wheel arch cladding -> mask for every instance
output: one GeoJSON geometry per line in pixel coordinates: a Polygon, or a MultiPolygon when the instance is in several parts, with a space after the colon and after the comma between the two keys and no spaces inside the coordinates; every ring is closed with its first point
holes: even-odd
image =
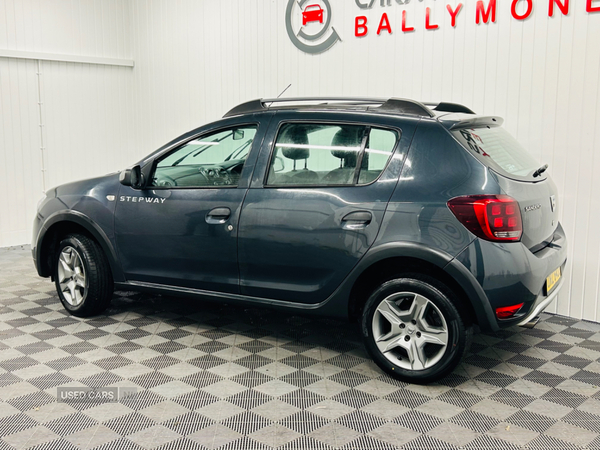
{"type": "Polygon", "coordinates": [[[123,274],[117,261],[117,257],[112,244],[104,232],[95,224],[89,219],[80,214],[68,213],[60,213],[51,218],[45,223],[44,228],[47,228],[40,237],[37,247],[37,257],[38,273],[42,276],[47,277],[52,275],[52,266],[53,268],[52,256],[56,250],[62,238],[73,233],[80,233],[94,240],[99,244],[107,259],[110,267],[114,281],[125,281],[123,274]]]}
{"type": "Polygon", "coordinates": [[[375,262],[363,270],[354,283],[350,293],[348,305],[348,314],[352,321],[360,320],[366,301],[370,294],[380,285],[384,282],[407,273],[420,273],[432,276],[448,287],[454,294],[455,300],[460,304],[456,305],[459,310],[465,313],[463,318],[467,324],[478,323],[478,317],[472,305],[472,301],[459,283],[440,266],[421,258],[413,256],[391,256],[375,262]]]}

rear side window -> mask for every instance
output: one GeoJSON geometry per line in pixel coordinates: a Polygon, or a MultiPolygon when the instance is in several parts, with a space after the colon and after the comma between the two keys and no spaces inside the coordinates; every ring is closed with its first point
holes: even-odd
{"type": "Polygon", "coordinates": [[[387,165],[395,147],[398,137],[397,132],[359,125],[290,123],[282,126],[279,131],[270,164],[266,185],[307,186],[367,184],[377,179],[387,165]]]}
{"type": "MultiPolygon", "coordinates": [[[[486,128],[464,129],[452,130],[453,135],[468,149],[477,156],[477,158],[493,169],[501,174],[507,175],[513,178],[524,178],[531,179],[532,174],[541,166],[506,130],[500,127],[486,128]]],[[[545,178],[542,177],[537,180],[545,178]]]]}

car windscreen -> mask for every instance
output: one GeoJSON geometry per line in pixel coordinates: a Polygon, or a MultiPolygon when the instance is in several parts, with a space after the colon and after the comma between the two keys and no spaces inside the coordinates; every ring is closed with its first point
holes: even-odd
{"type": "Polygon", "coordinates": [[[542,165],[532,157],[522,145],[504,129],[500,127],[481,127],[479,128],[467,128],[450,131],[462,145],[469,150],[482,162],[495,171],[510,178],[525,179],[529,181],[540,181],[546,177],[533,178],[533,173],[542,165]]]}

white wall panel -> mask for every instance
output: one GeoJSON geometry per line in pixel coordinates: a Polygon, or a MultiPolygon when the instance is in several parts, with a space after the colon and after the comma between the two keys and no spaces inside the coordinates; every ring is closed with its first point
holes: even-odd
{"type": "MultiPolygon", "coordinates": [[[[36,203],[43,196],[44,183],[46,189],[62,183],[114,171],[130,163],[133,144],[132,71],[130,67],[45,61],[32,60],[0,57],[0,193],[0,247],[30,242],[36,203]],[[42,132],[44,137],[45,183],[42,169],[42,132]],[[43,125],[40,133],[40,93],[43,125]],[[38,93],[38,67],[40,88],[38,93]]],[[[131,59],[130,24],[130,3],[117,0],[0,0],[0,49],[19,52],[55,53],[64,55],[131,59]]]]}
{"type": "Polygon", "coordinates": [[[33,221],[36,203],[42,195],[42,185],[40,151],[40,136],[37,83],[36,73],[37,65],[35,61],[0,59],[0,190],[0,246],[10,244],[26,243],[30,241],[29,225],[33,221]]]}
{"type": "Polygon", "coordinates": [[[45,115],[46,145],[47,187],[55,186],[66,182],[109,173],[132,163],[132,148],[135,144],[132,139],[133,120],[130,95],[131,69],[124,67],[115,67],[102,65],[42,62],[42,69],[45,115]]]}
{"type": "Polygon", "coordinates": [[[129,2],[120,0],[0,0],[0,26],[6,29],[6,33],[0,32],[0,48],[5,49],[119,58],[126,58],[130,56],[129,35],[129,2]]]}
{"type": "MultiPolygon", "coordinates": [[[[600,149],[600,13],[586,13],[584,1],[571,1],[569,16],[563,17],[557,7],[553,17],[548,17],[548,0],[534,0],[533,15],[521,22],[511,17],[509,0],[498,0],[496,23],[475,25],[475,1],[465,2],[454,29],[445,5],[457,6],[459,0],[411,2],[403,7],[393,1],[385,8],[376,0],[371,10],[360,10],[352,0],[330,0],[334,13],[332,24],[343,39],[323,55],[306,55],[292,45],[286,33],[284,18],[287,0],[241,0],[219,1],[197,0],[20,0],[0,0],[0,24],[6,24],[6,33],[0,33],[0,48],[135,59],[135,69],[61,63],[43,63],[49,184],[110,171],[132,162],[179,134],[216,118],[238,103],[252,98],[275,96],[292,82],[286,96],[323,95],[392,96],[463,102],[480,113],[504,116],[506,126],[539,160],[550,164],[549,170],[559,189],[562,221],[569,238],[569,256],[564,287],[555,310],[563,314],[599,321],[600,237],[594,227],[600,220],[600,158],[597,154],[600,149]],[[366,14],[370,31],[365,38],[354,37],[354,17],[366,14]],[[387,12],[394,33],[375,34],[382,12],[387,12]],[[425,31],[425,7],[431,7],[437,30],[425,31]],[[401,32],[402,11],[406,9],[412,33],[401,32]]],[[[31,162],[39,158],[34,106],[30,105],[33,64],[0,58],[3,132],[0,162],[16,170],[20,167],[6,148],[32,145],[31,162]],[[14,77],[28,79],[15,84],[14,77]],[[7,119],[6,108],[14,112],[7,119]]],[[[24,213],[15,211],[15,218],[0,217],[0,246],[18,242],[3,236],[29,227],[20,223],[24,213]]],[[[26,166],[26,174],[39,170],[26,166]]]]}

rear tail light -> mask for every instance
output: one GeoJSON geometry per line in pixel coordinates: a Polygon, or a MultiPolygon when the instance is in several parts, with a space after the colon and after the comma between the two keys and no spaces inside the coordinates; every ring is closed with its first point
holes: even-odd
{"type": "Polygon", "coordinates": [[[448,206],[455,216],[467,229],[480,238],[491,241],[519,241],[522,234],[522,222],[519,205],[515,199],[505,195],[474,195],[453,198],[448,202],[448,206]]]}
{"type": "Polygon", "coordinates": [[[523,307],[524,303],[520,303],[520,304],[510,306],[502,307],[496,309],[496,315],[498,319],[508,319],[512,317],[523,307]]]}

